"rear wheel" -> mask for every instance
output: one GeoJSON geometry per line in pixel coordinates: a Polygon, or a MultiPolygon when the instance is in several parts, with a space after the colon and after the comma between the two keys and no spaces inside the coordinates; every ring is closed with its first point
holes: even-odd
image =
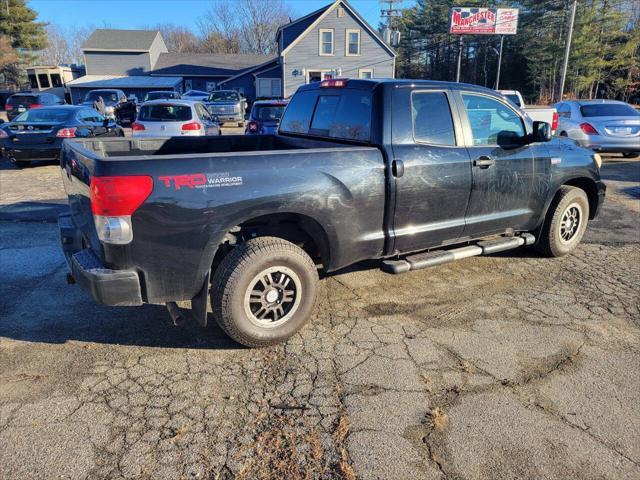
{"type": "Polygon", "coordinates": [[[29,166],[29,162],[23,161],[13,161],[13,163],[18,169],[22,169],[28,166],[29,166]]]}
{"type": "Polygon", "coordinates": [[[539,233],[539,238],[536,247],[539,252],[546,256],[557,257],[565,255],[572,252],[580,242],[587,227],[589,215],[589,202],[586,194],[582,189],[565,185],[560,188],[550,206],[547,215],[539,233]]]}
{"type": "Polygon", "coordinates": [[[286,340],[299,330],[310,317],[315,304],[318,276],[316,268],[310,257],[301,249],[292,243],[276,237],[257,237],[237,246],[222,261],[215,273],[212,282],[211,299],[214,315],[219,325],[228,335],[241,344],[252,347],[258,347],[270,345],[286,340]]]}

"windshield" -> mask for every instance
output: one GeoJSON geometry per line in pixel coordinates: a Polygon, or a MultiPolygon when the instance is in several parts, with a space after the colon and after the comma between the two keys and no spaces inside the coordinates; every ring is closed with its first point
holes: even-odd
{"type": "Polygon", "coordinates": [[[168,92],[150,92],[145,95],[144,100],[145,101],[155,100],[162,99],[170,99],[175,98],[175,94],[176,93],[167,91],[168,92]]]}
{"type": "Polygon", "coordinates": [[[636,117],[640,116],[640,112],[637,111],[630,106],[625,104],[592,104],[580,106],[580,109],[583,117],[627,117],[636,117]]]}
{"type": "Polygon", "coordinates": [[[208,93],[203,91],[191,90],[189,91],[188,91],[182,96],[208,96],[208,93]]]}
{"type": "Polygon", "coordinates": [[[267,122],[275,122],[279,121],[282,116],[285,106],[283,105],[256,105],[254,108],[254,113],[253,115],[256,120],[267,122]]]}
{"type": "Polygon", "coordinates": [[[518,107],[520,107],[522,106],[520,102],[520,100],[518,96],[514,94],[506,94],[505,97],[512,103],[518,107]]]}
{"type": "Polygon", "coordinates": [[[138,118],[139,121],[179,122],[190,120],[192,117],[190,106],[166,104],[158,104],[154,105],[144,105],[140,110],[138,118]]]}
{"type": "Polygon", "coordinates": [[[62,123],[69,119],[73,112],[73,110],[63,109],[54,109],[41,108],[37,109],[31,109],[21,114],[14,119],[14,122],[45,123],[62,123]]]}
{"type": "Polygon", "coordinates": [[[234,91],[219,91],[217,92],[212,92],[209,97],[209,101],[213,102],[220,101],[236,101],[240,99],[240,97],[238,93],[234,91]]]}
{"type": "Polygon", "coordinates": [[[116,92],[110,91],[89,91],[85,97],[85,102],[92,102],[97,101],[98,97],[102,97],[105,102],[118,102],[118,96],[116,92]]]}

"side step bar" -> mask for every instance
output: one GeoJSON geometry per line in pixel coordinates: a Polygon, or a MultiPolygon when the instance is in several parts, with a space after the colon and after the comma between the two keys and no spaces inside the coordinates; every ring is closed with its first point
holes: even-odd
{"type": "Polygon", "coordinates": [[[533,234],[526,233],[511,237],[503,237],[489,240],[481,241],[474,245],[467,246],[448,250],[437,250],[411,255],[403,259],[395,260],[386,260],[382,262],[382,270],[389,273],[398,274],[420,269],[431,267],[474,256],[484,255],[496,253],[517,248],[524,245],[532,245],[536,240],[533,234]]]}

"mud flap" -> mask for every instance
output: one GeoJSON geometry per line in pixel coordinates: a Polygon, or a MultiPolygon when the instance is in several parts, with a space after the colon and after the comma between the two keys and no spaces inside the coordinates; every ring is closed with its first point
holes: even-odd
{"type": "Polygon", "coordinates": [[[209,269],[207,272],[201,289],[191,301],[191,316],[203,328],[207,326],[207,314],[209,298],[209,288],[211,271],[209,269]]]}

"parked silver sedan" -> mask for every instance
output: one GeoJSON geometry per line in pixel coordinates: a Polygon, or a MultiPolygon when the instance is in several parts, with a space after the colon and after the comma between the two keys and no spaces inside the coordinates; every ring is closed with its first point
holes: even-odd
{"type": "Polygon", "coordinates": [[[560,102],[555,105],[559,118],[558,129],[559,135],[569,137],[582,146],[592,149],[597,152],[614,153],[621,153],[626,157],[634,157],[640,155],[640,113],[628,104],[620,101],[608,100],[573,100],[560,102]]]}
{"type": "Polygon", "coordinates": [[[165,100],[146,101],[140,108],[136,120],[131,126],[133,137],[163,137],[186,136],[209,136],[221,134],[220,126],[217,118],[210,113],[203,103],[186,100],[165,100]]]}

